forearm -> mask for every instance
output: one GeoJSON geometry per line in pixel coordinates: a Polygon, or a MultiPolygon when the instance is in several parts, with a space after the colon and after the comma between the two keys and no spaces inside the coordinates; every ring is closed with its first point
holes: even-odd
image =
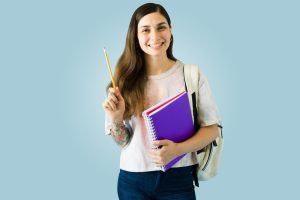
{"type": "Polygon", "coordinates": [[[180,155],[191,152],[195,152],[202,149],[210,143],[217,138],[219,130],[217,129],[219,129],[217,125],[210,125],[212,126],[204,127],[200,128],[194,135],[194,136],[187,140],[181,143],[178,143],[177,145],[177,149],[178,155],[180,155]]]}
{"type": "Polygon", "coordinates": [[[123,147],[127,145],[130,139],[130,133],[128,129],[127,129],[123,123],[124,122],[120,122],[116,123],[112,123],[112,125],[110,129],[110,133],[112,137],[117,144],[118,146],[123,147]]]}

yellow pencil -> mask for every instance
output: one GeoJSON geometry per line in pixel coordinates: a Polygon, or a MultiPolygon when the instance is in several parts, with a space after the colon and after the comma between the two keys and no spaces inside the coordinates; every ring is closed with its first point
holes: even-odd
{"type": "Polygon", "coordinates": [[[104,52],[107,64],[107,66],[109,70],[111,78],[111,79],[114,89],[116,89],[116,85],[113,77],[112,71],[110,65],[110,64],[107,53],[105,47],[104,48],[104,52]]]}

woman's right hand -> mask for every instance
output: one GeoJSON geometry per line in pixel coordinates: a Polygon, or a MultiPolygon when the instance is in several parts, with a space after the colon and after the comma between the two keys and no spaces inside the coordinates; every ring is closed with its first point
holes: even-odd
{"type": "Polygon", "coordinates": [[[108,91],[108,95],[107,97],[103,103],[103,107],[106,113],[112,122],[121,122],[123,121],[123,117],[125,110],[125,103],[124,99],[121,94],[119,90],[119,88],[113,89],[115,88],[109,88],[108,91]]]}

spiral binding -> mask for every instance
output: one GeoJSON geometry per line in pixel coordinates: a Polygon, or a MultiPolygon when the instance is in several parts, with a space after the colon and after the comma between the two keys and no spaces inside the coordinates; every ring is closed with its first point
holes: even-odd
{"type": "MultiPolygon", "coordinates": [[[[143,115],[145,122],[146,128],[148,132],[149,134],[150,132],[153,141],[157,140],[158,139],[156,135],[155,127],[153,121],[151,117],[146,115],[146,113],[143,113],[143,115]]],[[[161,167],[162,171],[166,171],[166,167],[164,166],[161,167]]],[[[156,148],[158,148],[157,146],[156,148]]]]}
{"type": "Polygon", "coordinates": [[[153,141],[157,140],[157,138],[154,125],[153,121],[151,117],[146,115],[147,114],[143,113],[143,116],[146,123],[145,123],[147,131],[150,133],[153,141]]]}

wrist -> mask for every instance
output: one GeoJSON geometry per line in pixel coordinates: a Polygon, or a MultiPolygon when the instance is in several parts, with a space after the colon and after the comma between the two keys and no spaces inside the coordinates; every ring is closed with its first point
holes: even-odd
{"type": "Polygon", "coordinates": [[[117,123],[115,124],[123,123],[123,116],[121,117],[119,116],[111,119],[112,123],[117,123]]]}
{"type": "Polygon", "coordinates": [[[179,154],[180,155],[186,154],[192,152],[194,151],[191,149],[191,144],[186,141],[178,143],[178,144],[177,150],[179,154]]]}
{"type": "Polygon", "coordinates": [[[110,122],[112,122],[112,124],[123,124],[123,119],[114,119],[110,122]]]}
{"type": "Polygon", "coordinates": [[[183,143],[176,143],[176,153],[178,156],[182,155],[186,153],[184,150],[184,146],[183,143]]]}

